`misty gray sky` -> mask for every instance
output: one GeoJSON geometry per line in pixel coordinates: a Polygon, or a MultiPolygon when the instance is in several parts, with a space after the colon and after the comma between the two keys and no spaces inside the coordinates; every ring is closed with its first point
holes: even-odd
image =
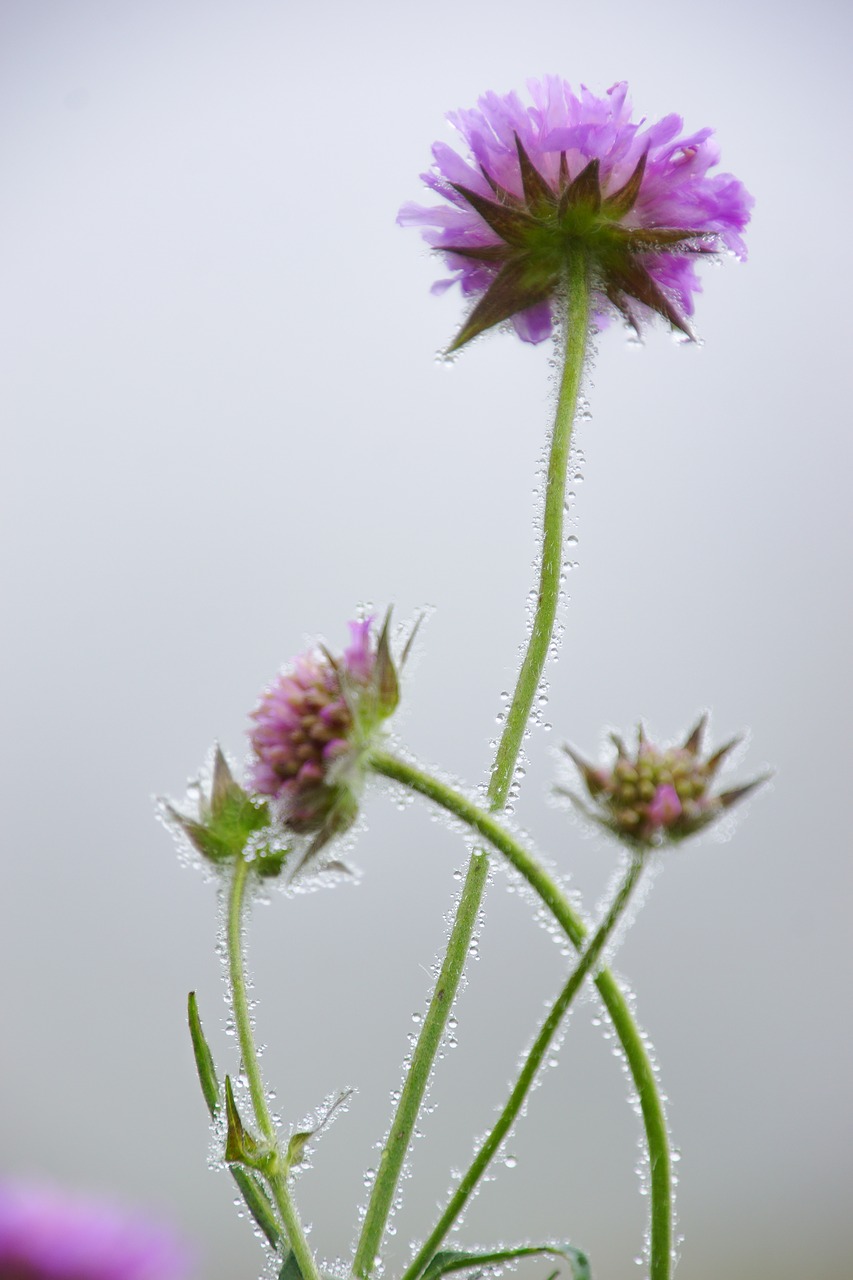
{"type": "MultiPolygon", "coordinates": [[[[6,980],[0,1059],[0,1170],[119,1195],[171,1220],[199,1244],[199,1280],[257,1276],[261,1251],[232,1209],[230,1180],[207,1170],[208,1135],[183,1021],[186,990],[196,989],[222,1072],[235,1067],[216,954],[217,890],[180,863],[153,813],[155,795],[180,797],[214,741],[241,760],[248,712],[277,668],[319,634],[336,648],[358,603],[393,604],[401,620],[431,606],[396,731],[411,753],[473,786],[484,780],[502,691],[511,686],[532,578],[534,486],[550,410],[549,353],[496,333],[446,369],[433,359],[460,322],[459,297],[428,294],[438,269],[416,235],[394,227],[397,207],[414,198],[446,111],[552,71],[597,90],[627,78],[637,114],[682,113],[686,128],[716,127],[724,162],[756,195],[749,264],[706,268],[696,319],[703,346],[683,349],[657,329],[637,351],[615,326],[599,340],[573,515],[578,542],[544,728],[531,734],[527,775],[514,819],[594,908],[614,872],[615,854],[548,803],[561,740],[594,754],[605,725],[630,730],[641,715],[661,738],[679,735],[708,706],[716,741],[749,727],[739,778],[772,764],[776,781],[743,815],[730,842],[699,841],[670,858],[617,958],[658,1054],[680,1161],[681,1280],[847,1276],[851,1163],[849,999],[850,842],[845,803],[850,711],[850,255],[840,243],[850,202],[850,13],[843,5],[616,3],[460,4],[114,3],[0,2],[0,274],[2,285],[4,858],[0,937],[6,980]]],[[[359,1094],[322,1142],[297,1191],[321,1255],[347,1253],[416,1012],[422,1010],[465,848],[419,807],[400,812],[380,788],[366,798],[366,824],[352,853],[361,883],[258,907],[249,933],[264,1067],[288,1125],[347,1084],[359,1094]]],[[[589,1250],[598,1278],[633,1275],[646,1212],[634,1172],[639,1130],[591,1002],[575,1011],[568,1038],[511,1145],[518,1167],[500,1170],[470,1210],[460,1240],[571,1238],[589,1250]]],[[[458,1048],[441,1063],[391,1259],[402,1261],[489,1118],[567,963],[496,870],[479,951],[459,1008],[458,1048]]]]}

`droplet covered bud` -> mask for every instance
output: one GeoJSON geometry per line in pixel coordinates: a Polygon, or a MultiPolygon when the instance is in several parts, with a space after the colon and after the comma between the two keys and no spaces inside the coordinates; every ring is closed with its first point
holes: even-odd
{"type": "Polygon", "coordinates": [[[257,792],[275,799],[283,825],[298,834],[313,834],[311,853],[352,825],[358,812],[358,798],[364,775],[365,756],[383,723],[393,712],[399,700],[397,671],[390,652],[389,635],[390,611],[377,639],[372,636],[372,616],[350,623],[351,643],[339,659],[320,646],[295,659],[267,689],[254,713],[250,741],[256,757],[250,777],[257,792]]]}
{"type": "Polygon", "coordinates": [[[611,735],[618,755],[610,769],[590,766],[571,746],[564,749],[579,771],[592,805],[570,792],[561,789],[585,815],[633,847],[648,848],[679,841],[707,826],[766,779],[760,777],[741,787],[715,793],[711,789],[719,766],[741,739],[734,739],[703,759],[701,749],[707,718],[703,716],[682,746],[660,747],[648,741],[641,725],[638,734],[636,749],[631,753],[617,735],[611,735]]]}

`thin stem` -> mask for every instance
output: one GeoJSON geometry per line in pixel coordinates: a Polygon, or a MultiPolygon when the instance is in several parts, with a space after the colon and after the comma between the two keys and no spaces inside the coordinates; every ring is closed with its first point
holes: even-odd
{"type": "MultiPolygon", "coordinates": [[[[488,795],[491,809],[498,812],[505,804],[535,694],[540,681],[551,638],[558,605],[563,545],[563,517],[568,459],[589,330],[589,264],[580,251],[567,262],[566,278],[565,357],[549,456],[538,598],[533,627],[490,777],[488,795]]],[[[483,850],[473,851],[445,958],[413,1055],[406,1082],[383,1150],[353,1263],[355,1275],[366,1280],[374,1268],[415,1121],[456,993],[487,880],[488,858],[483,850]]]]}
{"type": "Polygon", "coordinates": [[[427,1086],[432,1065],[442,1037],[450,1007],[466,960],[488,870],[488,856],[479,851],[472,857],[444,960],[424,1022],[412,1063],[403,1087],[389,1136],[384,1147],[354,1263],[355,1275],[367,1276],[374,1266],[400,1174],[411,1140],[417,1117],[427,1086]]]}
{"type": "Polygon", "coordinates": [[[227,946],[232,1005],[243,1067],[248,1083],[255,1121],[273,1156],[269,1169],[263,1171],[278,1210],[291,1248],[304,1280],[321,1280],[288,1188],[286,1175],[281,1170],[278,1157],[277,1135],[267,1102],[254,1040],[247,995],[243,956],[242,935],[243,910],[250,865],[241,855],[235,861],[227,914],[227,946]]]}
{"type": "Polygon", "coordinates": [[[417,1280],[432,1258],[465,1205],[514,1123],[529,1092],[539,1067],[575,996],[596,964],[602,951],[629,902],[644,867],[643,859],[634,857],[609,909],[549,1012],[524,1063],[506,1104],[491,1131],[484,1141],[435,1227],[404,1274],[401,1280],[417,1280]]]}
{"type": "Polygon", "coordinates": [[[559,600],[563,553],[563,527],[568,461],[589,332],[589,268],[583,252],[579,249],[568,263],[566,275],[567,309],[565,320],[565,349],[561,381],[548,461],[538,593],[532,629],[497,752],[488,790],[490,809],[501,810],[506,801],[535,696],[539,687],[551,640],[559,600]]]}
{"type": "MultiPolygon", "coordinates": [[[[595,983],[625,1054],[640,1103],[649,1155],[650,1177],[650,1280],[669,1280],[672,1262],[673,1191],[670,1147],[663,1104],[652,1064],[641,1032],[634,1020],[626,999],[612,973],[606,967],[595,977],[595,983]]],[[[437,804],[484,838],[509,861],[530,885],[561,926],[576,950],[582,950],[588,934],[587,928],[555,881],[509,832],[491,815],[448,786],[408,762],[385,753],[375,753],[370,760],[373,769],[437,804]]]]}

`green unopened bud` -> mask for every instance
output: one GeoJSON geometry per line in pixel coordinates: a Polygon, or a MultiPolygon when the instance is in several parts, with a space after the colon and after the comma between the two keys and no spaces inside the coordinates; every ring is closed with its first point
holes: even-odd
{"type": "Polygon", "coordinates": [[[703,716],[681,746],[659,747],[649,742],[641,724],[638,729],[636,749],[630,754],[619,735],[609,735],[617,751],[617,758],[611,769],[591,767],[571,746],[564,749],[579,771],[593,804],[589,806],[569,790],[560,788],[585,815],[633,848],[641,850],[679,841],[707,827],[766,780],[766,775],[727,791],[713,793],[710,786],[722,762],[740,740],[735,738],[705,758],[700,754],[708,717],[703,716]]]}

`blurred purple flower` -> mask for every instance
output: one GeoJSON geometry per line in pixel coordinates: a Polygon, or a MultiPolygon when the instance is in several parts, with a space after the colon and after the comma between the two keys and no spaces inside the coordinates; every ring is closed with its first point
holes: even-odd
{"type": "Polygon", "coordinates": [[[526,106],[516,93],[483,95],[476,108],[447,114],[470,151],[465,160],[443,141],[433,145],[434,168],[422,176],[426,185],[449,203],[437,206],[404,205],[397,219],[402,226],[420,226],[427,243],[443,253],[453,276],[432,286],[439,293],[458,281],[465,296],[480,300],[450,349],[457,348],[484,330],[509,318],[523,340],[538,343],[551,333],[553,300],[560,290],[567,248],[581,244],[592,258],[595,314],[599,322],[616,308],[636,327],[656,312],[687,333],[695,293],[701,289],[692,261],[696,254],[729,250],[742,260],[747,255],[742,236],[753,201],[741,183],[729,174],[708,175],[720,155],[709,128],[682,137],[682,118],[671,113],[656,123],[632,122],[626,83],[615,84],[600,98],[582,86],[578,96],[562,78],[551,76],[528,84],[532,105],[526,106]]]}
{"type": "Polygon", "coordinates": [[[161,1228],[101,1204],[38,1187],[0,1182],[0,1280],[183,1280],[189,1273],[190,1253],[172,1234],[161,1228]]]}

